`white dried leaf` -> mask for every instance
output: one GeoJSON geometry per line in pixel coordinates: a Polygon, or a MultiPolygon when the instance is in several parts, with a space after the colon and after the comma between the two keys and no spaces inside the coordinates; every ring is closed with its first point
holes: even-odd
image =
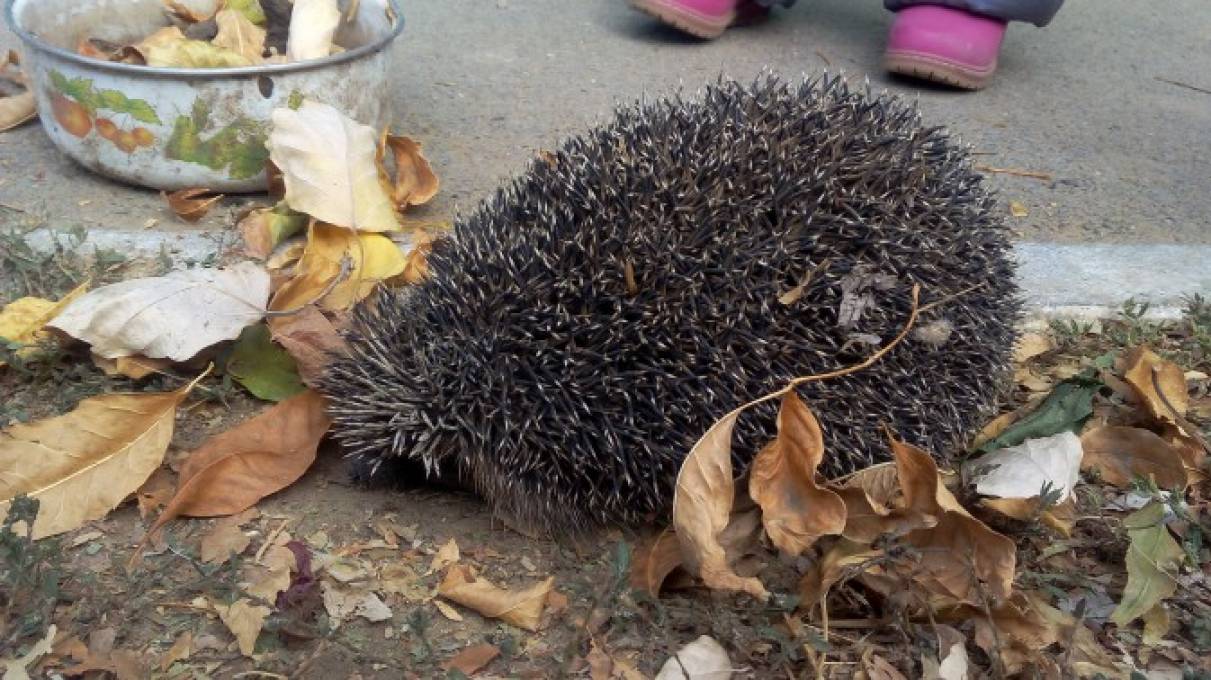
{"type": "Polygon", "coordinates": [[[285,187],[285,201],[290,208],[336,226],[371,232],[397,231],[400,226],[394,206],[380,179],[377,161],[378,139],[373,128],[356,122],[329,105],[306,101],[298,109],[278,108],[272,114],[272,128],[268,144],[272,161],[282,171],[285,187]]]}
{"type": "Polygon", "coordinates": [[[1078,478],[1083,451],[1080,438],[1070,431],[1047,437],[1031,439],[1016,446],[1004,448],[965,463],[968,478],[976,482],[976,491],[982,495],[1003,498],[1031,498],[1039,495],[1045,482],[1062,493],[1056,502],[1064,501],[1071,495],[1078,478]]]}
{"type": "Polygon", "coordinates": [[[264,269],[251,262],[243,262],[227,269],[200,268],[173,272],[165,276],[134,279],[98,288],[82,296],[66,307],[49,325],[91,345],[94,353],[110,359],[135,355],[184,362],[215,343],[237,338],[245,327],[261,320],[264,316],[270,293],[270,277],[264,269]]]}
{"type": "Polygon", "coordinates": [[[673,657],[667,660],[654,680],[728,680],[733,674],[732,665],[727,653],[719,643],[709,636],[704,635],[685,646],[673,657]]]}
{"type": "Polygon", "coordinates": [[[337,0],[295,0],[290,23],[287,47],[287,56],[290,61],[297,61],[327,57],[331,54],[333,37],[341,20],[341,16],[337,0]]]}

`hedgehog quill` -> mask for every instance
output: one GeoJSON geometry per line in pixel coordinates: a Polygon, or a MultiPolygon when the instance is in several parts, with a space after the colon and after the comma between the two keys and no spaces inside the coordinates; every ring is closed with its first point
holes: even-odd
{"type": "MultiPolygon", "coordinates": [[[[723,80],[691,98],[676,97],[619,109],[611,122],[562,144],[455,224],[452,235],[433,244],[429,278],[416,286],[384,290],[357,309],[349,330],[350,352],[332,363],[321,387],[330,399],[334,435],[368,480],[418,474],[451,479],[476,491],[505,521],[534,532],[558,535],[602,525],[665,519],[681,460],[716,418],[798,376],[831,371],[860,359],[897,334],[910,314],[912,285],[921,289],[921,326],[935,332],[912,334],[874,365],[851,375],[798,388],[819,416],[829,450],[821,471],[840,475],[887,458],[881,425],[943,457],[957,451],[994,406],[1004,387],[1019,307],[1007,230],[967,152],[940,128],[924,126],[916,109],[892,97],[852,89],[837,76],[790,83],[765,75],[749,85],[723,80]]],[[[775,431],[776,404],[764,404],[743,414],[736,429],[734,460],[741,471],[775,431]]]]}

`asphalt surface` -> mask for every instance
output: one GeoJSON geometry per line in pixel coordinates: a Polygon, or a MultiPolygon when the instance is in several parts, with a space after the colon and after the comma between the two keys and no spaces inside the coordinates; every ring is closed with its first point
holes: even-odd
{"type": "MultiPolygon", "coordinates": [[[[443,180],[443,193],[421,216],[441,219],[473,205],[538,152],[608,116],[615,103],[663,95],[680,87],[691,91],[723,74],[748,80],[766,68],[788,77],[832,71],[918,100],[928,122],[946,125],[977,150],[982,164],[1051,173],[1050,182],[996,174],[991,180],[1006,201],[1021,201],[1029,215],[1011,220],[1024,240],[1046,243],[1211,244],[1211,92],[1211,72],[1211,4],[1203,0],[1167,0],[1162,4],[1123,0],[1071,1],[1047,29],[1013,24],[1003,50],[1001,71],[989,90],[971,95],[889,78],[880,68],[883,40],[891,18],[877,0],[806,0],[758,25],[731,30],[720,41],[700,42],[663,28],[615,0],[403,0],[407,29],[393,48],[395,63],[388,90],[400,131],[420,138],[443,180]]],[[[0,223],[40,223],[55,228],[173,231],[226,228],[231,210],[221,211],[198,226],[175,221],[156,193],[118,185],[80,169],[52,148],[37,123],[0,135],[0,223]]],[[[0,50],[15,46],[15,36],[0,30],[0,50]]]]}

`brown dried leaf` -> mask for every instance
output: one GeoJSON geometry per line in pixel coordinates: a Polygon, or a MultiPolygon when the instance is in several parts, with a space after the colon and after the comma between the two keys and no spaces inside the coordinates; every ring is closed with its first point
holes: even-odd
{"type": "Polygon", "coordinates": [[[982,505],[996,512],[1020,521],[1032,521],[1036,518],[1045,525],[1055,530],[1065,537],[1069,537],[1075,524],[1075,502],[1072,497],[1041,512],[1039,510],[1039,497],[1031,498],[988,498],[981,501],[982,505]]]}
{"type": "Polygon", "coordinates": [[[474,610],[488,618],[497,618],[516,626],[533,632],[538,629],[546,600],[554,582],[553,576],[522,591],[509,591],[498,588],[485,580],[478,578],[470,567],[465,565],[454,565],[448,572],[438,588],[438,593],[445,598],[474,610]]]}
{"type": "Polygon", "coordinates": [[[438,550],[435,555],[427,573],[429,574],[439,572],[449,565],[457,563],[460,558],[460,552],[456,539],[452,538],[438,550]]]}
{"type": "Polygon", "coordinates": [[[783,399],[777,421],[778,436],[756,456],[750,472],[749,494],[761,508],[763,523],[772,542],[783,551],[793,555],[800,555],[822,536],[839,534],[846,526],[846,505],[837,494],[818,485],[815,480],[816,471],[824,456],[823,435],[816,417],[792,390],[783,399]]]}
{"type": "Polygon", "coordinates": [[[166,671],[177,661],[187,660],[192,652],[192,633],[188,630],[179,635],[172,646],[162,656],[159,664],[161,671],[166,671]]]}
{"type": "Polygon", "coordinates": [[[654,597],[658,595],[664,582],[673,571],[682,566],[681,549],[675,534],[666,529],[645,543],[636,551],[630,574],[630,584],[632,588],[645,591],[654,597]]]}
{"type": "Polygon", "coordinates": [[[1196,486],[1207,479],[1207,474],[1202,470],[1207,457],[1207,451],[1198,440],[1185,434],[1180,427],[1172,425],[1166,425],[1163,432],[1162,437],[1168,444],[1178,452],[1186,469],[1188,486],[1196,486]]]}
{"type": "Polygon", "coordinates": [[[87,521],[103,517],[142,485],[161,464],[172,437],[177,407],[196,383],[191,383],[174,392],[143,394],[109,394],[85,399],[69,414],[26,424],[17,424],[0,433],[0,518],[5,516],[12,499],[23,494],[37,498],[42,505],[32,530],[36,539],[76,529],[87,521]]]}
{"type": "Polygon", "coordinates": [[[161,192],[170,208],[178,217],[189,222],[197,222],[204,218],[210,211],[224,196],[220,194],[214,195],[211,190],[204,188],[188,188],[169,193],[161,192]]]}
{"type": "Polygon", "coordinates": [[[1183,370],[1175,364],[1160,357],[1145,346],[1139,346],[1123,358],[1124,369],[1123,377],[1136,392],[1146,411],[1154,418],[1166,423],[1179,424],[1179,420],[1185,416],[1189,402],[1188,389],[1183,370]]]}
{"type": "Polygon", "coordinates": [[[263,54],[266,35],[266,31],[252,23],[244,14],[236,10],[225,9],[218,12],[214,17],[218,30],[217,34],[211,41],[214,45],[225,48],[244,57],[252,64],[260,64],[263,60],[263,54]]]}
{"type": "Polygon", "coordinates": [[[870,563],[883,555],[883,551],[872,548],[868,545],[846,539],[842,539],[832,546],[812,567],[801,579],[799,585],[800,602],[802,607],[811,608],[822,602],[831,587],[843,578],[861,573],[861,566],[870,563]]]}
{"type": "Polygon", "coordinates": [[[1013,358],[1014,363],[1024,363],[1030,359],[1050,351],[1055,348],[1055,343],[1049,335],[1040,333],[1024,333],[1017,341],[1014,347],[1013,358]]]}
{"type": "Polygon", "coordinates": [[[200,547],[200,556],[203,562],[219,564],[225,562],[232,557],[243,552],[251,542],[251,538],[244,533],[238,526],[230,523],[219,523],[210,531],[202,537],[200,547]]]}
{"type": "Polygon", "coordinates": [[[271,610],[267,607],[258,605],[252,605],[250,600],[243,598],[228,606],[214,605],[215,610],[224,624],[236,636],[240,651],[244,656],[252,657],[256,641],[271,610]]]}
{"type": "Polygon", "coordinates": [[[471,676],[486,666],[500,654],[500,650],[497,646],[486,643],[480,643],[466,648],[442,664],[442,668],[447,671],[456,670],[467,676],[471,676]]]}
{"type": "Polygon", "coordinates": [[[288,486],[300,477],[314,461],[319,442],[330,425],[323,397],[309,390],[279,403],[233,429],[211,438],[190,456],[182,469],[176,494],[148,532],[149,536],[173,518],[180,516],[218,516],[241,512],[266,496],[288,486]]]}
{"type": "Polygon", "coordinates": [[[1084,433],[1081,438],[1084,455],[1081,466],[1083,470],[1096,471],[1104,481],[1121,488],[1128,488],[1137,477],[1152,479],[1161,489],[1185,489],[1187,477],[1181,453],[1159,436],[1150,431],[1139,428],[1117,426],[1097,427],[1084,433]]]}
{"type": "Polygon", "coordinates": [[[331,321],[314,305],[308,305],[299,312],[291,315],[270,318],[268,322],[272,339],[287,351],[295,361],[299,375],[304,384],[315,387],[332,359],[347,351],[347,344],[331,321]]]}
{"type": "Polygon", "coordinates": [[[758,579],[740,577],[730,566],[726,552],[718,538],[728,525],[735,496],[735,489],[731,459],[731,438],[740,410],[736,410],[720,419],[700,438],[684,461],[677,477],[673,505],[673,522],[687,569],[701,578],[712,589],[744,591],[762,600],[768,599],[769,593],[758,579]]]}
{"type": "Polygon", "coordinates": [[[392,199],[398,210],[404,211],[407,207],[426,203],[436,195],[441,184],[422,151],[422,144],[408,137],[392,135],[385,132],[381,143],[380,160],[388,148],[392,153],[395,170],[395,180],[392,189],[392,199]]]}
{"type": "Polygon", "coordinates": [[[167,468],[161,467],[156,470],[136,492],[136,500],[141,518],[145,519],[166,505],[173,495],[175,486],[173,475],[167,468]]]}
{"type": "Polygon", "coordinates": [[[94,353],[90,356],[94,364],[108,376],[114,376],[121,375],[136,380],[140,380],[154,373],[161,373],[173,364],[170,360],[162,358],[153,359],[140,355],[134,355],[110,359],[94,353]]]}

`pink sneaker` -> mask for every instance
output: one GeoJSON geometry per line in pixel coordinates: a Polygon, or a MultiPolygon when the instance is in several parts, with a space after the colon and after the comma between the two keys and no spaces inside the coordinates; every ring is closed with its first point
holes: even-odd
{"type": "Polygon", "coordinates": [[[1006,29],[1006,22],[947,7],[931,5],[918,5],[905,8],[898,12],[891,28],[885,58],[886,69],[892,72],[972,90],[984,89],[996,70],[999,51],[1006,29]]]}
{"type": "Polygon", "coordinates": [[[629,0],[630,4],[637,9],[658,19],[664,23],[701,38],[708,39],[719,37],[737,19],[743,0],[629,0]]]}

